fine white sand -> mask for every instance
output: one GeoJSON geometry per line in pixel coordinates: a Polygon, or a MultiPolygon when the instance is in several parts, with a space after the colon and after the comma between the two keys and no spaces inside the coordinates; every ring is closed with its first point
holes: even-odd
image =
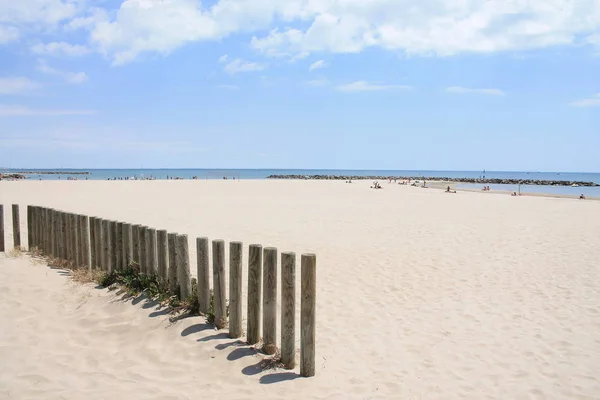
{"type": "Polygon", "coordinates": [[[383,183],[384,190],[369,190],[370,182],[256,181],[140,181],[132,182],[0,182],[0,203],[4,204],[8,247],[12,242],[9,204],[19,202],[24,241],[26,245],[25,205],[34,204],[156,227],[189,235],[191,259],[195,266],[195,236],[244,241],[245,251],[251,242],[276,247],[281,251],[317,253],[317,369],[315,378],[297,378],[298,371],[259,371],[261,356],[241,343],[206,327],[199,316],[170,324],[164,312],[143,301],[125,302],[113,293],[72,283],[64,272],[34,263],[27,257],[10,259],[0,256],[0,399],[191,399],[206,398],[449,399],[599,399],[600,388],[600,202],[537,197],[516,197],[464,192],[449,195],[442,191],[383,183]]]}

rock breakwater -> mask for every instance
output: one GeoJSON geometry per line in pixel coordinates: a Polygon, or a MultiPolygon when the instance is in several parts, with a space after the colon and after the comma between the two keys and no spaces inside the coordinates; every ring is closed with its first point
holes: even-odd
{"type": "Polygon", "coordinates": [[[514,184],[533,185],[556,186],[573,186],[598,187],[600,184],[593,182],[574,181],[552,180],[516,179],[509,179],[493,178],[489,179],[469,178],[441,177],[405,176],[361,176],[339,175],[269,175],[266,179],[286,179],[309,180],[401,180],[414,180],[437,181],[463,183],[486,184],[514,184]]]}

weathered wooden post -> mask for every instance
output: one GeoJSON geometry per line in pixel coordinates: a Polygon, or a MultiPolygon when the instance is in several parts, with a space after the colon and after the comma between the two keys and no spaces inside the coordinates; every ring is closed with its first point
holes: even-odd
{"type": "Polygon", "coordinates": [[[148,274],[158,274],[158,268],[157,263],[158,259],[157,252],[157,237],[155,228],[149,228],[148,231],[148,274]]]}
{"type": "Polygon", "coordinates": [[[14,248],[20,249],[21,245],[21,235],[20,224],[19,205],[17,204],[13,204],[12,207],[13,232],[13,236],[14,248]]]}
{"type": "Polygon", "coordinates": [[[227,326],[226,303],[226,287],[225,264],[225,249],[223,240],[213,240],[212,243],[213,269],[213,285],[214,305],[215,325],[218,329],[222,329],[227,326]]]}
{"type": "Polygon", "coordinates": [[[139,233],[140,225],[138,224],[134,224],[136,225],[132,225],[132,242],[133,246],[132,257],[134,262],[139,266],[140,262],[139,247],[140,249],[140,238],[139,233]]]}
{"type": "Polygon", "coordinates": [[[281,254],[281,316],[281,361],[286,369],[293,369],[295,365],[295,303],[296,299],[295,294],[295,282],[296,278],[295,271],[295,263],[296,255],[292,252],[285,252],[281,254]]]}
{"type": "Polygon", "coordinates": [[[147,269],[148,265],[148,248],[149,234],[147,225],[140,228],[140,273],[148,273],[147,269]]]}
{"type": "Polygon", "coordinates": [[[51,209],[51,230],[53,238],[52,241],[52,256],[59,259],[59,252],[58,254],[59,244],[59,231],[58,222],[59,224],[58,215],[58,211],[55,209],[51,209]]]}
{"type": "Polygon", "coordinates": [[[94,222],[93,226],[94,236],[93,244],[95,256],[92,267],[94,269],[102,269],[102,262],[101,239],[101,223],[102,219],[98,217],[94,217],[94,222]]]}
{"type": "Polygon", "coordinates": [[[178,281],[177,279],[178,275],[178,271],[176,255],[176,245],[177,233],[168,233],[168,245],[169,261],[168,280],[169,290],[172,294],[180,296],[178,281]]]}
{"type": "Polygon", "coordinates": [[[261,314],[262,273],[262,246],[257,244],[249,245],[248,290],[247,325],[247,340],[250,345],[260,342],[260,334],[261,322],[260,318],[261,314]]]}
{"type": "Polygon", "coordinates": [[[268,247],[264,249],[263,270],[263,351],[267,354],[274,354],[277,349],[276,345],[277,327],[277,249],[272,247],[268,247]]]}
{"type": "Polygon", "coordinates": [[[123,260],[123,264],[124,268],[128,268],[130,266],[133,259],[133,253],[132,230],[132,224],[128,223],[123,223],[123,239],[124,245],[123,260]]]}
{"type": "Polygon", "coordinates": [[[125,268],[124,257],[125,252],[124,249],[125,248],[124,237],[123,230],[124,232],[124,223],[119,221],[116,222],[117,244],[117,249],[116,260],[119,270],[123,270],[125,268]]]}
{"type": "Polygon", "coordinates": [[[91,260],[91,244],[89,224],[89,217],[85,215],[81,216],[82,243],[82,266],[88,268],[90,271],[92,267],[91,260]]]}
{"type": "Polygon", "coordinates": [[[191,294],[191,288],[190,269],[189,262],[188,239],[187,235],[183,234],[177,235],[176,242],[176,252],[177,274],[177,278],[180,290],[180,299],[187,299],[191,294]]]}
{"type": "Polygon", "coordinates": [[[240,242],[230,242],[229,277],[229,308],[230,312],[229,319],[229,336],[232,338],[238,338],[242,336],[242,258],[243,244],[240,242]]]}
{"type": "Polygon", "coordinates": [[[105,271],[109,273],[113,271],[112,266],[112,242],[110,224],[110,220],[102,220],[102,236],[104,248],[103,251],[104,260],[103,261],[103,267],[105,271]]]}
{"type": "Polygon", "coordinates": [[[72,227],[73,231],[72,232],[72,239],[71,237],[73,248],[73,261],[75,266],[78,267],[80,266],[81,257],[79,243],[79,222],[76,214],[70,214],[72,227]]]}
{"type": "Polygon", "coordinates": [[[5,241],[4,222],[4,211],[3,206],[4,205],[0,204],[0,252],[5,252],[5,241]]]}
{"type": "Polygon", "coordinates": [[[119,246],[118,225],[118,221],[114,220],[110,220],[111,236],[111,242],[112,246],[111,255],[111,260],[112,270],[116,271],[120,269],[119,246]]]}
{"type": "Polygon", "coordinates": [[[209,281],[210,277],[209,260],[209,243],[208,238],[204,237],[196,238],[197,262],[197,290],[199,309],[200,312],[205,314],[209,312],[210,302],[210,285],[209,281]]]}
{"type": "Polygon", "coordinates": [[[300,363],[300,375],[304,377],[315,376],[315,338],[316,328],[315,324],[316,316],[316,256],[313,254],[303,254],[301,257],[301,318],[300,363]]]}
{"type": "Polygon", "coordinates": [[[28,205],[27,206],[27,239],[28,237],[27,243],[27,247],[30,252],[33,247],[32,244],[32,217],[31,219],[32,206],[28,205]]]}
{"type": "Polygon", "coordinates": [[[71,225],[70,214],[66,212],[65,212],[63,217],[65,226],[65,247],[66,253],[65,260],[69,262],[73,261],[72,260],[72,255],[71,234],[71,229],[72,229],[71,225]]]}
{"type": "Polygon", "coordinates": [[[93,270],[94,269],[96,265],[96,245],[95,234],[96,236],[95,227],[96,217],[94,216],[90,216],[89,219],[89,223],[90,245],[90,266],[93,270]]]}
{"type": "Polygon", "coordinates": [[[165,284],[168,280],[168,268],[169,264],[168,255],[168,249],[167,230],[157,230],[157,261],[158,275],[161,281],[165,284]]]}

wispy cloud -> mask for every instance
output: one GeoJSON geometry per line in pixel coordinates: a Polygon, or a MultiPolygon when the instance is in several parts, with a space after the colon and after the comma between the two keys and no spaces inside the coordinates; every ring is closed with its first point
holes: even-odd
{"type": "Polygon", "coordinates": [[[569,105],[575,107],[591,107],[600,106],[600,93],[597,93],[591,97],[571,102],[569,105]]]}
{"type": "Polygon", "coordinates": [[[230,84],[223,84],[221,85],[217,85],[218,88],[228,90],[239,90],[239,86],[230,84]]]}
{"type": "Polygon", "coordinates": [[[70,84],[81,84],[87,81],[88,77],[86,73],[82,72],[76,72],[62,71],[48,66],[44,60],[38,60],[39,63],[37,69],[41,72],[45,74],[56,76],[60,77],[70,84]]]}
{"type": "Polygon", "coordinates": [[[92,115],[97,113],[93,110],[76,110],[54,109],[33,109],[26,106],[14,105],[0,105],[0,117],[16,117],[39,116],[55,116],[78,115],[92,115]]]}
{"type": "Polygon", "coordinates": [[[331,83],[328,79],[324,78],[320,79],[318,79],[310,80],[305,82],[306,85],[318,87],[327,86],[331,84],[331,83]]]}
{"type": "Polygon", "coordinates": [[[6,95],[21,94],[29,92],[34,90],[40,87],[40,84],[29,79],[24,77],[7,77],[5,78],[0,78],[0,95],[6,95]]]}
{"type": "Polygon", "coordinates": [[[336,89],[341,92],[351,93],[362,92],[377,91],[400,90],[404,90],[411,89],[411,86],[403,85],[394,85],[372,84],[365,81],[357,81],[350,83],[337,86],[336,89]]]}
{"type": "Polygon", "coordinates": [[[60,42],[52,42],[44,44],[40,43],[31,47],[32,52],[36,54],[45,55],[58,55],[77,56],[81,56],[89,53],[91,50],[87,47],[82,45],[73,45],[62,41],[60,42]]]}
{"type": "Polygon", "coordinates": [[[228,56],[229,55],[225,54],[218,58],[219,63],[223,63],[227,61],[228,60],[228,56]]]}
{"type": "Polygon", "coordinates": [[[14,41],[18,39],[20,35],[18,29],[15,28],[11,26],[6,26],[0,25],[0,44],[5,44],[14,41]]]}
{"type": "Polygon", "coordinates": [[[225,65],[224,70],[230,74],[234,74],[242,72],[247,72],[260,71],[265,69],[265,65],[240,59],[236,59],[225,65]]]}
{"type": "Polygon", "coordinates": [[[506,94],[505,92],[499,89],[477,88],[469,88],[457,86],[447,87],[446,91],[451,93],[466,94],[472,93],[473,94],[482,94],[496,96],[505,96],[506,94]]]}
{"type": "Polygon", "coordinates": [[[309,70],[309,72],[312,71],[323,68],[327,66],[326,62],[323,60],[318,60],[310,65],[309,70]]]}

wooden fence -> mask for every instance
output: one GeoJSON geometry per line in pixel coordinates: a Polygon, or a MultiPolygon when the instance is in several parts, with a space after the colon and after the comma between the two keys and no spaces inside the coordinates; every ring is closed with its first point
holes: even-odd
{"type": "MultiPolygon", "coordinates": [[[[42,255],[66,261],[73,267],[95,269],[107,272],[125,269],[133,263],[139,265],[140,273],[156,275],[168,284],[170,290],[184,298],[192,294],[189,253],[187,235],[172,233],[150,227],[76,214],[39,206],[27,206],[27,226],[29,250],[37,249],[42,255]]],[[[247,318],[246,334],[248,345],[260,343],[262,327],[262,350],[267,354],[274,354],[277,350],[278,252],[276,248],[250,244],[248,257],[247,318]]],[[[228,328],[230,338],[242,337],[242,309],[243,243],[229,242],[229,275],[226,275],[225,244],[224,240],[212,240],[212,265],[215,326],[220,329],[228,328]],[[227,312],[227,289],[229,293],[229,316],[227,312]],[[225,284],[229,277],[229,287],[225,284]]],[[[316,255],[312,254],[301,254],[300,375],[306,377],[315,376],[316,255]]],[[[281,326],[280,343],[281,363],[288,369],[295,369],[296,287],[296,254],[284,251],[281,255],[281,326]]],[[[207,314],[210,306],[210,271],[209,238],[201,237],[196,239],[197,263],[197,294],[200,313],[207,314]]],[[[14,246],[20,248],[21,240],[19,206],[12,204],[13,238],[14,246]]],[[[0,252],[5,251],[3,206],[0,204],[0,252]]]]}

